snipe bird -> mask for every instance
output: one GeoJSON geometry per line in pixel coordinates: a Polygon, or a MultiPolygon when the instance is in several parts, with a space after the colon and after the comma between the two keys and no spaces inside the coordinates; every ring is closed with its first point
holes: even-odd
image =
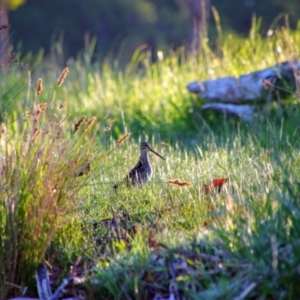
{"type": "Polygon", "coordinates": [[[152,148],[148,142],[142,142],[140,146],[140,156],[138,161],[136,165],[131,169],[126,178],[127,183],[132,185],[136,188],[140,187],[146,183],[151,179],[153,172],[153,171],[152,167],[148,158],[148,152],[151,152],[155,154],[161,158],[165,160],[165,158],[163,157],[152,148]]]}

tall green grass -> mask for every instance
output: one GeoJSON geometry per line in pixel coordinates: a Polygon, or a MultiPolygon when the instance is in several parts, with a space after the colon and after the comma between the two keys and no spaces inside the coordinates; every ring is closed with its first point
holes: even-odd
{"type": "Polygon", "coordinates": [[[16,290],[20,293],[25,286],[34,281],[34,272],[37,264],[45,257],[45,253],[57,233],[70,223],[72,212],[80,203],[80,192],[83,183],[89,175],[91,163],[94,169],[110,151],[101,147],[103,153],[94,158],[95,140],[95,119],[91,118],[74,131],[74,125],[67,122],[63,107],[56,102],[54,97],[49,102],[41,103],[36,95],[32,102],[23,110],[19,110],[12,116],[7,116],[8,122],[3,122],[1,126],[1,201],[0,212],[1,220],[0,251],[0,261],[1,274],[0,278],[1,292],[1,297],[15,294],[16,290]]]}

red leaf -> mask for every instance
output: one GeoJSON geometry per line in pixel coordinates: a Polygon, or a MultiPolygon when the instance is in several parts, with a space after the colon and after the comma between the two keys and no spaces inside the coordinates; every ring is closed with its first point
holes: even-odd
{"type": "Polygon", "coordinates": [[[217,179],[213,179],[213,183],[215,187],[221,187],[226,183],[228,182],[228,178],[221,178],[217,179]]]}
{"type": "Polygon", "coordinates": [[[219,192],[220,192],[223,185],[228,182],[229,179],[227,178],[217,178],[219,179],[214,179],[209,183],[208,184],[204,184],[204,189],[205,193],[207,193],[211,191],[212,191],[213,188],[216,188],[218,193],[219,192]]]}

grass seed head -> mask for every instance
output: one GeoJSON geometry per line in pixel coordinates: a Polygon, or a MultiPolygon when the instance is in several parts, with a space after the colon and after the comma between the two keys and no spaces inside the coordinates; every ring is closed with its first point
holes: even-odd
{"type": "Polygon", "coordinates": [[[37,84],[36,94],[38,98],[40,96],[43,90],[43,79],[39,78],[37,84]]]}
{"type": "Polygon", "coordinates": [[[47,105],[47,103],[42,103],[38,105],[30,114],[34,116],[34,117],[38,117],[39,115],[43,114],[46,109],[47,105]]]}
{"type": "Polygon", "coordinates": [[[59,110],[65,107],[65,103],[60,103],[58,107],[58,111],[59,110]]]}
{"type": "Polygon", "coordinates": [[[39,103],[38,109],[41,114],[43,114],[46,109],[47,105],[47,103],[41,103],[40,105],[39,103]]]}
{"type": "Polygon", "coordinates": [[[57,81],[57,82],[58,87],[60,87],[63,83],[69,72],[69,68],[67,66],[62,72],[57,81]]]}
{"type": "Polygon", "coordinates": [[[74,132],[76,133],[80,128],[84,122],[86,118],[86,116],[82,116],[78,121],[78,122],[75,123],[74,128],[74,132]]]}
{"type": "Polygon", "coordinates": [[[108,126],[104,128],[104,133],[106,133],[110,131],[112,127],[112,125],[108,125],[108,126]]]}
{"type": "Polygon", "coordinates": [[[130,137],[131,133],[129,133],[131,132],[127,133],[120,138],[120,139],[116,141],[116,146],[120,146],[121,145],[130,137]]]}
{"type": "Polygon", "coordinates": [[[88,132],[93,126],[96,120],[96,117],[92,117],[87,123],[87,124],[84,129],[84,132],[88,132]]]}
{"type": "Polygon", "coordinates": [[[33,143],[39,138],[41,131],[40,129],[36,128],[35,127],[33,134],[31,142],[33,143]]]}
{"type": "Polygon", "coordinates": [[[115,120],[111,120],[108,126],[104,128],[104,133],[106,133],[110,131],[111,130],[113,123],[114,125],[115,120]]]}

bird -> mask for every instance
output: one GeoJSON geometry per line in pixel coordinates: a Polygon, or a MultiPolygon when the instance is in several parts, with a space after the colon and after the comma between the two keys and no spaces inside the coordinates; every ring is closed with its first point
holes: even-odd
{"type": "MultiPolygon", "coordinates": [[[[164,160],[165,160],[165,158],[155,151],[148,142],[142,142],[140,146],[140,154],[139,159],[136,165],[131,169],[127,175],[124,180],[127,184],[128,186],[132,186],[135,188],[139,188],[145,184],[151,179],[153,172],[153,171],[152,167],[148,158],[148,152],[151,152],[158,156],[164,160]]],[[[113,186],[114,190],[118,188],[118,184],[113,186]]]]}

